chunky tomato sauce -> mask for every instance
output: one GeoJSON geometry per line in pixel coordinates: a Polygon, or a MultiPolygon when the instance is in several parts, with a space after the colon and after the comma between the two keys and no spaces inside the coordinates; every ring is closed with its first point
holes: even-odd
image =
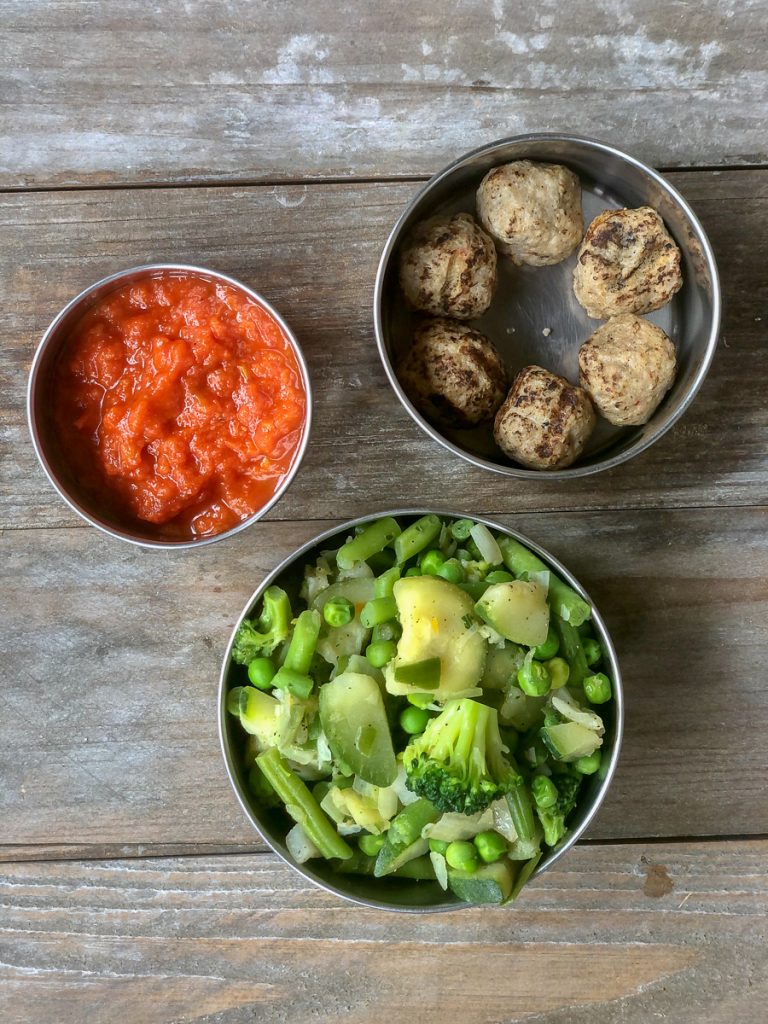
{"type": "Polygon", "coordinates": [[[167,275],[144,280],[111,293],[84,315],[68,340],[53,379],[52,413],[56,434],[78,486],[108,512],[123,520],[137,519],[157,525],[158,536],[177,539],[215,535],[230,528],[267,504],[288,472],[300,446],[306,415],[306,395],[294,350],[270,314],[238,288],[192,276],[167,275]]]}

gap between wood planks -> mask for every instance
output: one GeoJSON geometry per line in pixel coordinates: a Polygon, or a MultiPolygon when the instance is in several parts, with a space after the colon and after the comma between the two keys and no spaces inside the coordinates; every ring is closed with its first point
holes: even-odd
{"type": "MultiPolygon", "coordinates": [[[[51,863],[66,861],[92,861],[138,859],[157,859],[211,856],[274,855],[272,850],[264,845],[240,844],[151,843],[137,844],[88,844],[81,846],[74,844],[32,844],[0,846],[0,864],[51,863]]],[[[662,837],[579,840],[574,846],[616,847],[627,846],[685,846],[693,843],[768,842],[768,833],[708,835],[662,837]]]]}
{"type": "MultiPolygon", "coordinates": [[[[314,185],[318,186],[417,183],[429,181],[433,175],[384,175],[375,176],[313,176],[249,178],[245,177],[214,177],[194,181],[153,179],[129,183],[119,182],[42,186],[9,186],[0,188],[0,194],[39,194],[63,192],[121,191],[175,189],[234,188],[314,185]]],[[[768,163],[735,164],[680,165],[660,166],[653,169],[662,174],[730,172],[750,172],[768,169],[768,163]]]]}

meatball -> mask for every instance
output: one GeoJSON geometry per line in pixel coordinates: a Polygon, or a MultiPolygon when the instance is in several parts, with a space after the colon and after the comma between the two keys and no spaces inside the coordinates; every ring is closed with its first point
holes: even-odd
{"type": "Polygon", "coordinates": [[[534,365],[526,367],[517,375],[506,399],[495,417],[494,438],[504,453],[525,467],[536,469],[559,469],[571,465],[581,453],[595,425],[596,415],[586,392],[547,370],[534,365]]]}
{"type": "Polygon", "coordinates": [[[576,174],[562,165],[534,163],[525,159],[491,169],[482,181],[477,192],[477,208],[479,219],[496,241],[499,251],[511,257],[515,263],[541,266],[559,263],[570,254],[582,238],[583,230],[580,181],[576,174]]]}
{"type": "Polygon", "coordinates": [[[418,224],[406,239],[400,254],[400,283],[410,307],[429,313],[469,320],[481,316],[491,303],[496,285],[497,256],[493,242],[468,213],[460,213],[449,218],[437,217],[418,224]]]}
{"type": "Polygon", "coordinates": [[[646,313],[660,308],[682,287],[680,250],[668,233],[660,216],[650,206],[634,209],[607,210],[597,216],[588,227],[580,248],[574,273],[574,294],[591,318],[606,319],[624,313],[646,313]]]}
{"type": "Polygon", "coordinates": [[[611,319],[599,328],[584,342],[579,352],[580,384],[587,391],[599,412],[610,422],[617,425],[639,425],[647,422],[672,384],[676,370],[676,358],[674,345],[662,330],[634,314],[626,314],[611,319]]]}
{"type": "Polygon", "coordinates": [[[491,419],[504,398],[508,382],[505,366],[493,344],[481,333],[460,322],[440,318],[425,323],[416,330],[414,343],[397,368],[397,375],[412,402],[426,418],[442,426],[455,427],[470,427],[491,419]]]}

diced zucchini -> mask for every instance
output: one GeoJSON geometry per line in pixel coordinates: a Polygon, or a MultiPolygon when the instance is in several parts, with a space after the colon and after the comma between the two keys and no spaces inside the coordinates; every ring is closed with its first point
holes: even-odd
{"type": "Polygon", "coordinates": [[[441,668],[438,688],[431,692],[437,702],[476,691],[484,666],[486,645],[473,620],[473,600],[458,587],[436,576],[403,577],[394,584],[393,592],[397,605],[402,631],[394,661],[385,670],[387,691],[396,695],[405,695],[423,690],[423,686],[398,681],[394,674],[398,667],[440,658],[441,668]]]}
{"type": "Polygon", "coordinates": [[[383,877],[399,870],[406,864],[415,859],[421,857],[428,852],[428,840],[420,838],[407,845],[392,843],[388,837],[377,857],[374,871],[375,877],[383,877]]]}
{"type": "Polygon", "coordinates": [[[279,725],[278,711],[280,707],[280,702],[270,695],[253,687],[242,687],[240,694],[240,721],[244,730],[255,738],[262,750],[270,746],[276,745],[279,725]]]}
{"type": "MultiPolygon", "coordinates": [[[[339,657],[362,654],[370,635],[370,630],[365,629],[357,613],[348,624],[338,627],[330,627],[324,624],[317,645],[317,652],[328,662],[335,665],[339,657]]],[[[318,593],[312,603],[312,607],[322,613],[324,605],[335,597],[343,597],[350,601],[357,609],[374,597],[374,579],[370,577],[346,579],[330,586],[318,593]]]]}
{"type": "Polygon", "coordinates": [[[488,653],[481,682],[483,689],[505,690],[515,680],[517,672],[523,664],[525,650],[516,644],[508,643],[502,648],[492,647],[488,653]]]}
{"type": "Polygon", "coordinates": [[[320,716],[322,727],[333,755],[366,782],[385,787],[393,783],[397,774],[397,766],[387,716],[379,686],[371,676],[347,671],[319,688],[320,716]]]}
{"type": "Polygon", "coordinates": [[[506,857],[494,863],[482,865],[473,874],[448,868],[448,882],[450,890],[462,901],[474,904],[501,904],[511,896],[515,878],[515,867],[506,857]]]}
{"type": "Polygon", "coordinates": [[[547,637],[550,613],[546,598],[548,592],[539,582],[510,581],[490,586],[474,606],[476,614],[504,638],[518,644],[533,647],[543,644],[547,637]]]}
{"type": "Polygon", "coordinates": [[[554,757],[562,761],[574,761],[583,756],[589,756],[602,745],[602,738],[595,732],[576,722],[568,722],[542,728],[541,733],[542,740],[547,748],[554,757]]]}

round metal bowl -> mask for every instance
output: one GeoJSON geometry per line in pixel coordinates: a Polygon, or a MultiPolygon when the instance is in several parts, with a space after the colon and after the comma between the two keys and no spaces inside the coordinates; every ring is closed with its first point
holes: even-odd
{"type": "MultiPolygon", "coordinates": [[[[392,387],[411,416],[433,439],[475,465],[514,477],[560,480],[584,476],[619,465],[649,447],[679,419],[698,392],[713,358],[720,326],[721,300],[718,273],[711,246],[696,216],[679,193],[655,171],[614,147],[589,139],[557,134],[533,134],[501,140],[465,155],[433,177],[403,212],[386,243],[379,265],[374,298],[375,331],[380,355],[392,387]],[[669,304],[647,317],[669,335],[678,351],[678,371],[673,386],[648,423],[638,427],[616,427],[601,418],[580,459],[570,468],[548,471],[525,469],[507,459],[495,444],[489,424],[469,430],[440,430],[424,418],[409,400],[394,370],[413,335],[413,315],[407,310],[398,280],[398,249],[412,225],[437,214],[450,215],[464,210],[475,215],[475,194],[482,177],[494,166],[521,159],[561,163],[580,175],[585,226],[604,209],[650,205],[658,211],[682,252],[683,287],[669,304]]],[[[470,323],[495,342],[512,375],[528,364],[538,364],[578,384],[578,347],[601,323],[588,317],[573,295],[572,278],[577,252],[561,263],[546,267],[516,267],[507,258],[499,258],[499,279],[495,299],[484,316],[470,323]]]]}
{"type": "Polygon", "coordinates": [[[264,298],[238,280],[208,268],[172,263],[142,265],[113,274],[88,287],[65,306],[45,332],[33,360],[28,383],[27,412],[30,432],[37,456],[49,480],[67,504],[87,522],[113,537],[142,547],[178,550],[202,546],[236,534],[264,516],[285,491],[298,471],[308,443],[312,416],[312,398],[309,374],[301,348],[291,330],[279,314],[264,298]],[[118,520],[109,514],[91,497],[85,494],[68,467],[65,456],[56,443],[49,414],[51,378],[54,367],[71,330],[90,307],[115,290],[143,279],[161,275],[195,276],[210,282],[219,282],[238,289],[259,305],[277,322],[291,346],[298,362],[306,395],[306,412],[302,436],[291,468],[270,500],[253,514],[230,529],[214,536],[175,540],[158,536],[156,528],[136,520],[118,520]]]}
{"type": "MultiPolygon", "coordinates": [[[[391,911],[422,912],[453,910],[469,906],[442,890],[437,883],[404,879],[376,879],[335,873],[322,859],[314,859],[300,865],[293,860],[285,844],[285,836],[290,824],[284,812],[259,807],[248,788],[242,753],[244,734],[237,721],[226,710],[228,690],[245,682],[244,669],[232,663],[230,657],[234,637],[242,620],[254,614],[264,592],[271,584],[279,583],[294,600],[301,585],[305,565],[311,563],[321,551],[341,545],[354,528],[385,516],[395,516],[403,527],[430,511],[451,519],[466,518],[466,513],[436,509],[399,509],[362,517],[326,531],[305,544],[276,567],[254,592],[240,615],[227,647],[220,676],[218,700],[218,722],[221,747],[228,776],[241,807],[255,829],[274,852],[303,876],[327,891],[360,905],[391,911]]],[[[544,549],[522,534],[483,517],[471,516],[473,520],[517,539],[535,553],[593,606],[593,629],[605,652],[613,688],[613,700],[600,709],[606,726],[601,769],[596,775],[588,778],[578,806],[569,822],[570,833],[560,846],[544,855],[531,877],[539,875],[554,863],[579,839],[595,816],[605,796],[615,772],[621,745],[624,715],[622,682],[616,653],[602,618],[583,588],[560,562],[544,549]]]]}

